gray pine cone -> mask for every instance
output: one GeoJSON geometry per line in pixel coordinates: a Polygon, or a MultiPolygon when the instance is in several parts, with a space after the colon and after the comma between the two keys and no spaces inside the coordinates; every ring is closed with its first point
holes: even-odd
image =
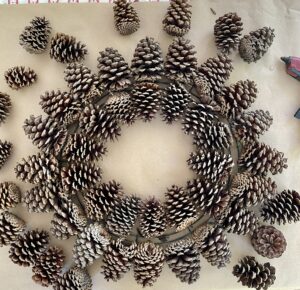
{"type": "Polygon", "coordinates": [[[5,73],[5,79],[9,87],[15,90],[18,90],[24,87],[28,87],[35,83],[37,79],[37,74],[30,68],[26,68],[23,66],[15,66],[15,67],[8,69],[5,73]]]}
{"type": "Polygon", "coordinates": [[[15,183],[11,182],[3,182],[5,183],[0,183],[0,210],[4,210],[16,207],[19,202],[20,204],[21,198],[21,193],[19,188],[15,183]]]}
{"type": "Polygon", "coordinates": [[[10,156],[12,151],[13,147],[12,143],[7,141],[1,141],[0,139],[0,169],[2,168],[10,156]]]}
{"type": "Polygon", "coordinates": [[[4,122],[8,116],[9,115],[12,104],[11,103],[10,96],[4,93],[0,92],[0,126],[2,122],[3,124],[4,122]]]}

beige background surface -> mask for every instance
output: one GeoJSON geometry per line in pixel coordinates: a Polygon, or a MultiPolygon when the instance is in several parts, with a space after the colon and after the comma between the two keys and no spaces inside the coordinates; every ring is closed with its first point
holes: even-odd
{"type": "MultiPolygon", "coordinates": [[[[46,16],[51,22],[54,32],[62,32],[76,36],[80,40],[87,44],[89,52],[85,63],[96,71],[98,52],[108,46],[116,47],[129,62],[136,44],[144,36],[152,36],[160,42],[165,54],[171,38],[162,31],[161,21],[167,7],[167,3],[145,3],[136,5],[142,21],[140,30],[132,36],[122,37],[113,29],[112,7],[108,5],[51,5],[12,7],[0,6],[0,90],[11,94],[13,109],[5,125],[0,128],[0,138],[12,141],[15,146],[13,156],[0,172],[0,182],[10,180],[15,181],[13,169],[18,160],[37,151],[24,134],[22,127],[24,119],[30,115],[41,113],[38,103],[40,94],[49,89],[67,89],[63,79],[63,66],[50,59],[47,53],[37,56],[28,54],[18,44],[18,35],[26,24],[35,16],[46,16]],[[4,82],[3,74],[6,69],[15,65],[25,65],[34,68],[40,77],[38,83],[19,92],[11,91],[4,82]]],[[[274,177],[280,190],[288,188],[300,190],[299,170],[300,160],[300,122],[292,117],[300,103],[299,96],[300,83],[285,74],[283,65],[278,58],[283,55],[299,55],[300,2],[296,0],[292,1],[269,0],[261,1],[221,0],[215,1],[193,0],[193,20],[192,28],[188,36],[197,47],[199,64],[216,53],[212,34],[215,18],[230,11],[236,11],[243,19],[245,33],[262,26],[269,25],[276,29],[276,38],[270,51],[259,63],[249,65],[243,62],[237,55],[233,55],[235,69],[231,76],[230,83],[247,78],[257,81],[260,93],[254,108],[268,109],[274,117],[274,125],[262,139],[285,153],[289,160],[289,167],[282,175],[274,177]],[[211,13],[210,6],[218,13],[216,17],[211,13]]],[[[179,131],[179,123],[170,131],[159,120],[154,122],[152,131],[140,124],[126,131],[126,136],[120,139],[120,144],[109,147],[111,155],[104,163],[104,179],[109,179],[116,175],[125,182],[124,186],[130,191],[136,189],[137,193],[161,194],[166,185],[172,182],[185,182],[187,177],[183,164],[192,142],[179,131]],[[130,166],[121,165],[136,178],[122,177],[115,164],[115,160],[130,160],[130,166]],[[170,170],[170,164],[183,170],[170,170]],[[167,172],[170,176],[166,182],[164,176],[167,172]],[[149,162],[150,166],[145,167],[144,161],[149,162]],[[178,151],[177,157],[172,157],[178,151]],[[154,186],[149,190],[149,184],[154,186]],[[145,130],[141,136],[141,130],[145,130]]],[[[240,289],[241,287],[231,274],[232,266],[244,255],[256,255],[247,238],[229,235],[233,255],[231,264],[225,269],[219,270],[210,266],[202,259],[201,277],[198,282],[190,286],[181,284],[166,267],[153,289],[240,289]]],[[[299,261],[300,251],[300,224],[279,227],[284,232],[288,242],[288,247],[282,258],[270,261],[277,269],[277,279],[272,289],[300,289],[299,261]]],[[[0,248],[0,290],[35,290],[43,288],[31,282],[31,269],[15,266],[8,258],[7,248],[0,248]]],[[[99,273],[99,261],[89,270],[93,276],[94,289],[108,290],[141,289],[133,280],[133,275],[129,274],[119,283],[107,283],[99,273]]],[[[27,221],[31,228],[37,227],[48,229],[51,215],[33,214],[29,216],[20,205],[15,211],[27,221]]],[[[73,240],[66,243],[52,239],[52,243],[63,247],[66,253],[70,254],[73,240]]],[[[17,181],[23,191],[30,187],[17,181]]],[[[265,262],[264,258],[258,256],[258,261],[265,262]]]]}

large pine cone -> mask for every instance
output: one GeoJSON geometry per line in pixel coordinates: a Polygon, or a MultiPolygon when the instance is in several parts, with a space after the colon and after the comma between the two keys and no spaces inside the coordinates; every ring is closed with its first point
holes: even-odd
{"type": "Polygon", "coordinates": [[[3,167],[7,160],[10,156],[12,151],[13,146],[11,142],[5,141],[1,141],[0,139],[0,170],[3,167]]]}
{"type": "Polygon", "coordinates": [[[0,210],[3,210],[11,208],[18,206],[17,205],[21,200],[21,194],[20,190],[16,184],[11,182],[3,182],[5,183],[0,183],[0,210]]]}
{"type": "Polygon", "coordinates": [[[18,90],[24,87],[28,87],[35,83],[37,79],[37,74],[30,68],[26,68],[22,66],[18,66],[11,68],[5,72],[5,79],[9,87],[15,90],[18,90]]]}
{"type": "Polygon", "coordinates": [[[0,125],[5,121],[8,116],[9,115],[12,104],[11,103],[10,96],[4,93],[1,93],[0,91],[0,125]]]}

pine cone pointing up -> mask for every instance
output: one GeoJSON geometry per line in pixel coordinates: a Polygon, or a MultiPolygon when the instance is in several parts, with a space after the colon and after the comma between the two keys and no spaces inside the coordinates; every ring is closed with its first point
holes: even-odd
{"type": "Polygon", "coordinates": [[[18,90],[24,87],[26,87],[30,86],[37,81],[37,74],[30,68],[26,68],[23,66],[17,66],[12,68],[11,68],[5,72],[5,79],[9,87],[15,90],[18,90]]]}
{"type": "Polygon", "coordinates": [[[21,194],[20,190],[16,184],[11,182],[3,182],[5,183],[0,183],[0,210],[2,210],[12,208],[14,207],[20,202],[21,198],[21,194]]]}
{"type": "Polygon", "coordinates": [[[12,151],[13,146],[12,143],[11,143],[7,141],[1,141],[0,139],[0,169],[2,168],[7,160],[10,156],[12,151]]]}
{"type": "Polygon", "coordinates": [[[2,122],[3,123],[9,114],[11,106],[12,106],[11,101],[9,95],[0,92],[0,126],[2,122]]]}

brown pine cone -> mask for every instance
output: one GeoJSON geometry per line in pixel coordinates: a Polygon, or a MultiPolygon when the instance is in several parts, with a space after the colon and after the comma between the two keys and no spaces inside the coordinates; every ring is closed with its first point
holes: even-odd
{"type": "Polygon", "coordinates": [[[10,156],[12,151],[13,147],[12,143],[7,141],[1,141],[0,139],[0,169],[2,168],[10,156]]]}
{"type": "Polygon", "coordinates": [[[18,90],[24,87],[26,87],[30,86],[37,81],[37,74],[30,68],[26,68],[23,66],[17,66],[12,68],[11,68],[5,72],[5,79],[9,87],[15,90],[18,90]]]}
{"type": "Polygon", "coordinates": [[[10,98],[10,96],[4,93],[0,92],[0,126],[2,122],[3,124],[4,122],[8,116],[9,115],[12,104],[10,98]]]}
{"type": "Polygon", "coordinates": [[[11,182],[3,182],[5,183],[0,183],[0,210],[3,210],[11,208],[16,207],[19,202],[20,204],[21,198],[21,194],[20,190],[16,184],[11,182]]]}

